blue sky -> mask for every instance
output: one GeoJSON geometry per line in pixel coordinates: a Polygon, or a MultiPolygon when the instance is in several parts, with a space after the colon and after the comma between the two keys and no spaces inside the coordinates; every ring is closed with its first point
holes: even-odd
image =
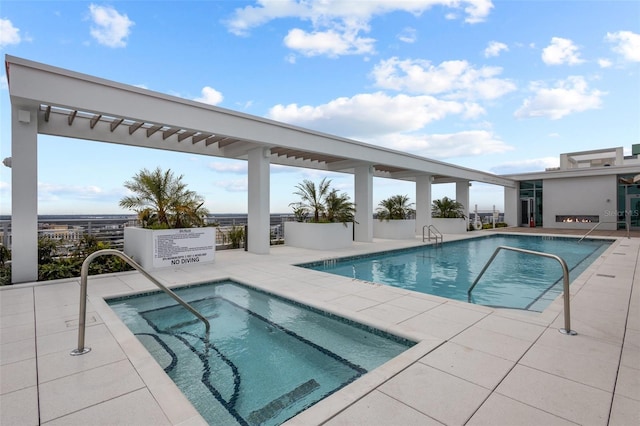
{"type": "MultiPolygon", "coordinates": [[[[640,143],[640,1],[530,1],[398,0],[126,1],[109,2],[1,0],[0,5],[0,52],[164,93],[170,94],[497,174],[539,171],[558,164],[559,153],[622,146],[628,154],[633,143],[640,143]]],[[[54,137],[39,136],[39,214],[123,213],[117,202],[126,194],[123,183],[143,168],[168,167],[205,198],[209,211],[217,213],[244,213],[247,209],[246,162],[54,137]]],[[[289,214],[295,186],[304,179],[318,181],[328,175],[335,187],[353,196],[353,176],[295,168],[271,167],[271,212],[289,214]]],[[[0,158],[11,157],[10,103],[4,66],[0,78],[0,158]]],[[[503,208],[503,188],[475,183],[471,188],[469,205],[480,209],[503,208]]],[[[415,184],[378,178],[374,179],[374,204],[394,194],[408,195],[415,202],[415,184]]],[[[11,214],[11,170],[0,165],[0,214],[11,214]]],[[[434,185],[432,198],[455,197],[454,185],[434,185]]]]}

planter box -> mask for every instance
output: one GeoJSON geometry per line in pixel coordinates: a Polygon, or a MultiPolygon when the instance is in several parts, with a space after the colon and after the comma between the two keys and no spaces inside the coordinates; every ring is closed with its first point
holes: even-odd
{"type": "Polygon", "coordinates": [[[124,252],[130,256],[144,268],[158,268],[183,266],[213,262],[215,254],[215,237],[216,229],[211,227],[155,230],[133,227],[125,227],[124,232],[124,252]]]}
{"type": "Polygon", "coordinates": [[[414,239],[416,235],[416,223],[415,219],[411,219],[407,220],[392,220],[386,221],[374,220],[373,227],[373,236],[377,238],[390,239],[414,239]]]}
{"type": "Polygon", "coordinates": [[[468,230],[468,224],[467,219],[463,218],[432,218],[432,224],[443,234],[465,234],[468,230]]]}
{"type": "Polygon", "coordinates": [[[284,225],[285,244],[294,247],[322,250],[329,250],[350,247],[353,242],[353,223],[335,223],[314,223],[292,222],[285,222],[284,225]]]}

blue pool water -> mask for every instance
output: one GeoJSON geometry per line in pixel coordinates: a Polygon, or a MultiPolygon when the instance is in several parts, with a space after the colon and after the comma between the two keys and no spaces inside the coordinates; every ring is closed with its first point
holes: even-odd
{"type": "Polygon", "coordinates": [[[209,424],[230,425],[278,425],[409,348],[413,343],[229,281],[223,281],[179,289],[175,292],[208,319],[211,325],[209,344],[205,345],[204,324],[163,292],[107,300],[111,307],[170,376],[209,424]]]}
{"type": "MultiPolygon", "coordinates": [[[[467,291],[497,247],[502,245],[555,254],[563,258],[569,267],[571,282],[605,251],[612,241],[592,239],[579,242],[574,238],[510,235],[494,235],[445,243],[439,246],[427,245],[420,247],[305,264],[300,266],[366,281],[384,284],[461,301],[468,301],[467,291]]],[[[541,312],[562,292],[562,268],[557,260],[502,250],[485,273],[472,292],[471,302],[489,306],[531,310],[541,312]]]]}

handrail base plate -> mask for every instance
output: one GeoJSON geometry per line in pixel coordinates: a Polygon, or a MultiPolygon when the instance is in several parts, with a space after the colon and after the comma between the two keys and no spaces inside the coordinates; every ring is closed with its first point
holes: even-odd
{"type": "Polygon", "coordinates": [[[85,347],[80,350],[79,349],[75,349],[70,352],[70,355],[75,356],[82,355],[87,353],[91,351],[91,348],[89,347],[85,347]]]}
{"type": "Polygon", "coordinates": [[[573,336],[577,335],[578,334],[576,331],[572,330],[568,330],[564,328],[561,328],[557,330],[562,334],[573,336]]]}

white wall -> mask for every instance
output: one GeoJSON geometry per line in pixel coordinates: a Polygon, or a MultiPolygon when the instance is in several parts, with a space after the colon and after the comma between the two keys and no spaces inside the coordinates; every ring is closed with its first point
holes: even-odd
{"type": "MultiPolygon", "coordinates": [[[[617,179],[615,175],[599,176],[573,178],[547,179],[543,181],[543,228],[587,229],[591,229],[596,223],[568,223],[556,222],[556,215],[598,215],[600,222],[615,222],[617,218],[615,213],[618,208],[617,203],[617,179]]],[[[616,223],[603,223],[597,228],[604,230],[616,230],[616,223]]]]}
{"type": "Polygon", "coordinates": [[[286,246],[320,250],[329,250],[350,247],[353,242],[353,223],[313,223],[291,222],[284,222],[285,242],[286,246]]]}
{"type": "Polygon", "coordinates": [[[376,219],[373,223],[373,234],[375,238],[390,239],[414,239],[416,236],[416,222],[414,219],[402,220],[383,220],[381,221],[376,219]]]}

